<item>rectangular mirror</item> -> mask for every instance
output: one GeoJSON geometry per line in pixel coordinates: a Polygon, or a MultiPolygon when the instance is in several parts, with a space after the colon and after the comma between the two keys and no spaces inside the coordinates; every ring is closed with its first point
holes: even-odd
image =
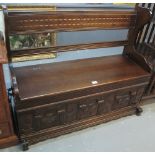
{"type": "Polygon", "coordinates": [[[10,42],[10,49],[13,50],[19,50],[28,49],[41,48],[55,46],[55,43],[56,39],[55,41],[56,37],[55,39],[55,33],[41,33],[37,34],[29,34],[19,35],[15,35],[9,36],[10,42]]]}

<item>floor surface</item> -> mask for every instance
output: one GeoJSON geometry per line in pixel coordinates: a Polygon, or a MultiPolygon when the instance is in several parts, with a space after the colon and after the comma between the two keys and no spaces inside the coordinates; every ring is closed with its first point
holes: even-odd
{"type": "MultiPolygon", "coordinates": [[[[34,145],[30,146],[29,152],[50,152],[48,151],[55,152],[83,152],[87,151],[96,152],[94,151],[101,152],[105,152],[122,151],[126,152],[131,151],[139,151],[146,152],[155,151],[155,100],[149,100],[147,105],[142,106],[142,107],[144,111],[141,116],[138,116],[134,115],[126,117],[106,123],[93,127],[76,132],[45,141],[34,145]]],[[[19,144],[18,146],[10,147],[11,148],[1,149],[0,151],[4,152],[17,152],[22,151],[21,147],[19,144]]]]}

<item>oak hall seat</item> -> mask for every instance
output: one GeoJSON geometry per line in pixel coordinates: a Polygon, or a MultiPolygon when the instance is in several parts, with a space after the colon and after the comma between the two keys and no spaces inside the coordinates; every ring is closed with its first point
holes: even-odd
{"type": "Polygon", "coordinates": [[[43,140],[78,130],[129,115],[134,114],[140,115],[142,110],[139,104],[151,77],[151,67],[148,61],[140,54],[134,48],[135,41],[139,32],[150,19],[150,10],[138,7],[134,10],[126,11],[101,9],[95,10],[85,8],[77,10],[65,9],[50,11],[30,11],[10,10],[5,7],[4,10],[6,43],[12,80],[12,92],[15,103],[15,111],[19,137],[22,143],[24,150],[28,149],[28,146],[43,140]],[[128,35],[126,40],[102,42],[97,42],[76,44],[60,46],[56,45],[51,47],[15,50],[10,49],[10,36],[44,33],[75,32],[84,31],[107,30],[115,30],[128,29],[128,35]],[[123,55],[117,55],[69,61],[21,67],[15,67],[12,63],[12,58],[20,58],[24,56],[35,56],[43,53],[47,54],[72,51],[90,49],[117,47],[124,46],[123,55]]]}

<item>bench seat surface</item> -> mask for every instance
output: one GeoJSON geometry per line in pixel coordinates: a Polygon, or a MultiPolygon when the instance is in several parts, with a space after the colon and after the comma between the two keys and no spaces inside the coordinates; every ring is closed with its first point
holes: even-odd
{"type": "Polygon", "coordinates": [[[72,61],[62,62],[47,64],[36,65],[32,66],[20,67],[14,68],[15,75],[16,75],[19,92],[20,99],[26,99],[46,95],[58,93],[80,89],[91,87],[95,85],[101,85],[124,81],[125,80],[131,80],[143,77],[147,79],[151,75],[139,66],[131,60],[121,55],[117,55],[115,56],[111,56],[96,58],[91,58],[83,60],[76,60],[72,61]]]}

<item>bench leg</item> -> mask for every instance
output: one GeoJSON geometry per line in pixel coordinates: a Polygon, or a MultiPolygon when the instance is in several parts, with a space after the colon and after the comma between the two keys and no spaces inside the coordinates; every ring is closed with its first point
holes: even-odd
{"type": "Polygon", "coordinates": [[[29,145],[27,141],[26,140],[22,140],[22,147],[23,151],[27,151],[29,149],[29,145]]]}
{"type": "Polygon", "coordinates": [[[140,107],[136,107],[136,115],[139,116],[140,116],[143,111],[144,110],[140,107]]]}

